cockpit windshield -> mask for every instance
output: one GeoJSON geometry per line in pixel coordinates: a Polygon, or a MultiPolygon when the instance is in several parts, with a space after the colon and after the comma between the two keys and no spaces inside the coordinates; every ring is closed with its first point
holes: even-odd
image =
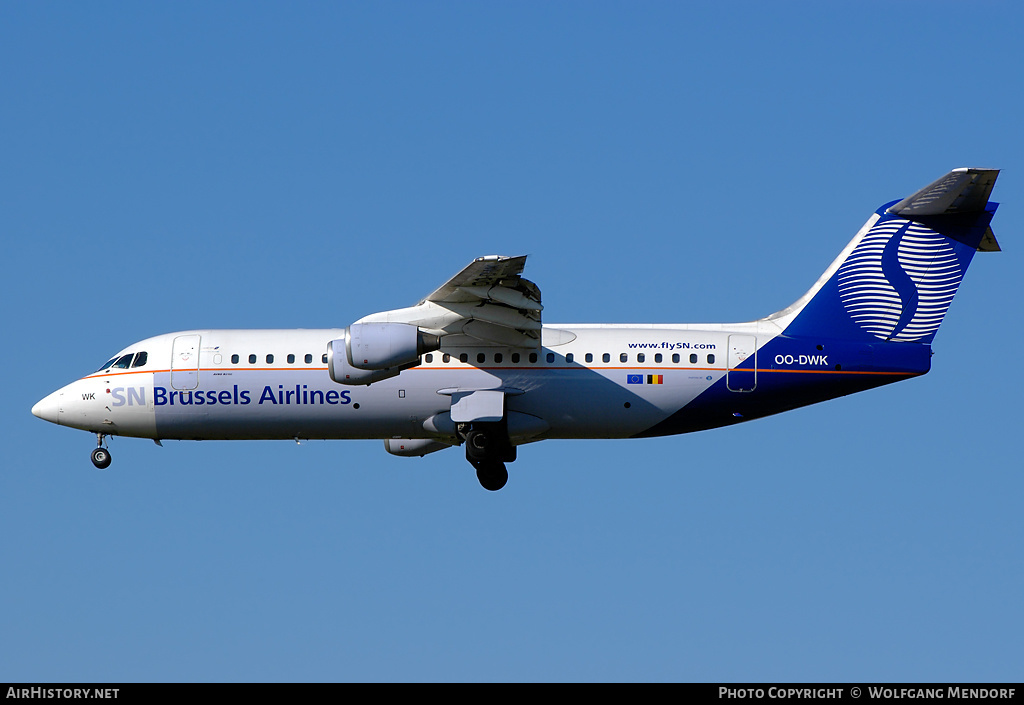
{"type": "Polygon", "coordinates": [[[144,351],[136,353],[130,353],[112,358],[97,370],[97,372],[112,369],[125,369],[142,367],[146,365],[148,360],[148,353],[144,351]]]}
{"type": "Polygon", "coordinates": [[[130,367],[133,354],[122,355],[113,365],[113,368],[122,369],[127,369],[130,367]]]}

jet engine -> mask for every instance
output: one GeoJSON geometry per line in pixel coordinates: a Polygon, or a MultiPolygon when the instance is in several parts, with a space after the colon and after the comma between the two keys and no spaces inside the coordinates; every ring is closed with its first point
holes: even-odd
{"type": "Polygon", "coordinates": [[[344,337],[331,341],[328,345],[328,365],[331,378],[338,383],[354,385],[368,385],[381,380],[396,376],[402,371],[418,365],[422,354],[440,349],[440,337],[420,331],[415,325],[400,323],[355,323],[346,328],[344,337]]]}

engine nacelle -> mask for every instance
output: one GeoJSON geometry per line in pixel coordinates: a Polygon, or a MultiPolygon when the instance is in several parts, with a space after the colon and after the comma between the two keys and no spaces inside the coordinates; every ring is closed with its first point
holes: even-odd
{"type": "Polygon", "coordinates": [[[430,439],[384,439],[385,449],[391,454],[403,457],[421,457],[427,454],[452,447],[452,444],[442,442],[430,439]]]}
{"type": "Polygon", "coordinates": [[[416,326],[402,323],[367,323],[353,324],[345,330],[345,337],[332,341],[328,345],[328,365],[331,378],[337,383],[357,385],[368,385],[381,380],[396,376],[402,371],[418,365],[420,361],[420,355],[440,348],[440,337],[421,332],[416,326]]]}
{"type": "Polygon", "coordinates": [[[440,337],[424,333],[413,325],[401,323],[359,323],[350,325],[346,332],[348,360],[354,367],[367,370],[377,370],[401,366],[413,362],[417,362],[420,355],[440,348],[440,337]]]}
{"type": "Polygon", "coordinates": [[[346,339],[338,339],[328,343],[327,350],[329,375],[336,382],[351,385],[368,385],[381,380],[396,376],[404,369],[415,366],[416,362],[403,367],[378,370],[365,370],[353,367],[347,360],[346,339]]]}

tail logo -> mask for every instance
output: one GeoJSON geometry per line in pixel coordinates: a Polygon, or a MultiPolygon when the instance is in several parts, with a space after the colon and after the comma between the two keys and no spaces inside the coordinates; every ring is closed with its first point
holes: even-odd
{"type": "Polygon", "coordinates": [[[878,221],[850,254],[837,273],[840,298],[848,314],[861,328],[880,339],[911,343],[933,333],[938,329],[963,276],[956,254],[947,238],[921,225],[899,218],[878,221]]]}

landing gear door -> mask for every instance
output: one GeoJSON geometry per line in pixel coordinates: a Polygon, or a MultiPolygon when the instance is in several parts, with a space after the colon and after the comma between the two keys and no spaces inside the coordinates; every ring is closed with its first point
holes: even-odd
{"type": "Polygon", "coordinates": [[[756,386],[756,337],[748,335],[730,335],[728,341],[727,370],[727,388],[734,392],[752,392],[756,386]]]}
{"type": "Polygon", "coordinates": [[[458,423],[485,422],[496,422],[501,421],[504,415],[504,391],[487,391],[454,392],[452,396],[451,417],[453,422],[458,423]]]}
{"type": "Polygon", "coordinates": [[[180,335],[173,340],[170,373],[171,385],[174,390],[192,390],[197,388],[199,371],[200,335],[180,335]]]}

